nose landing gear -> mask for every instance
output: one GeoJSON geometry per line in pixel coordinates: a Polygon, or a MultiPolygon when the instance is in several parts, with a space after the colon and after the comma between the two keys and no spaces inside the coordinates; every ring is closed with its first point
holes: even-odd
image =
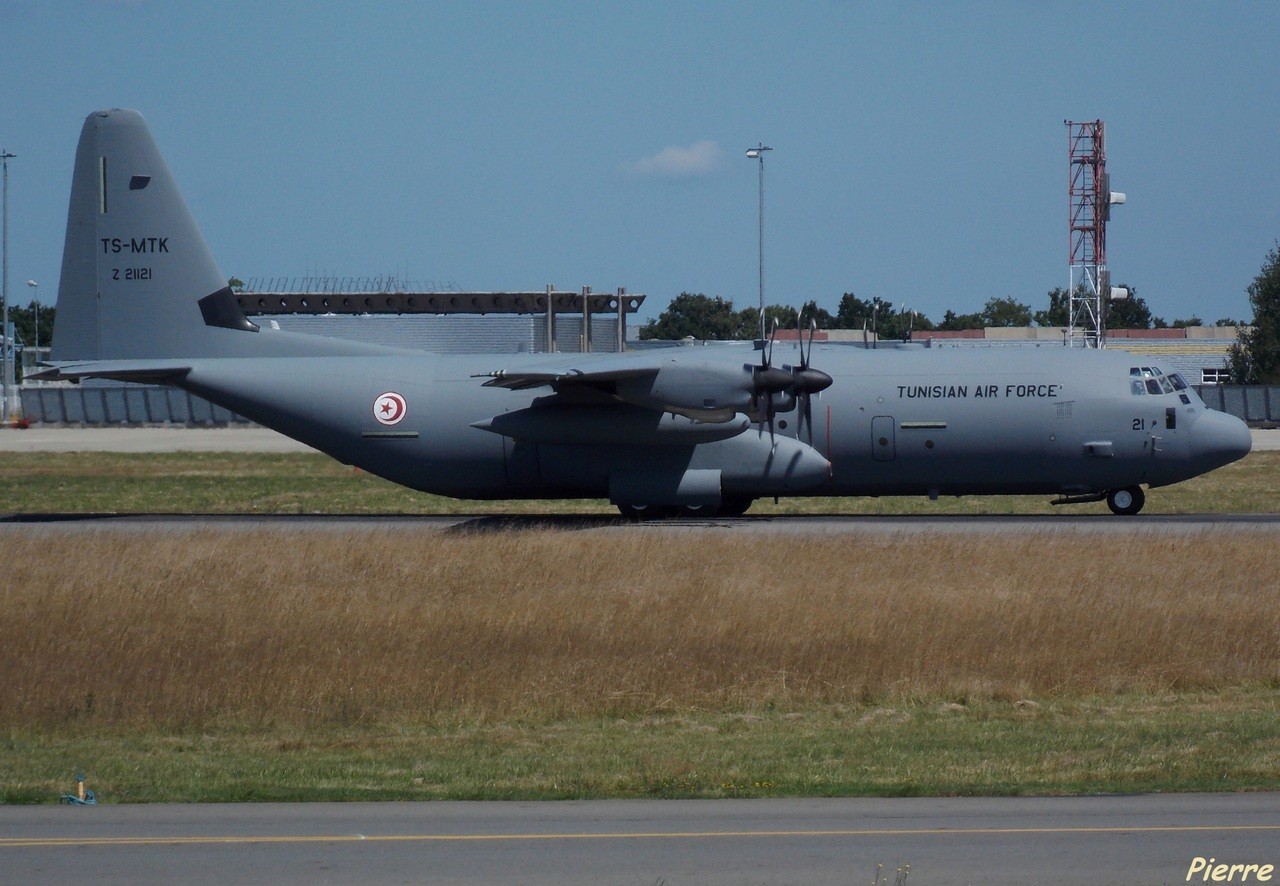
{"type": "Polygon", "coordinates": [[[1123,516],[1136,515],[1145,505],[1145,495],[1142,489],[1137,485],[1111,490],[1105,493],[1100,492],[1077,495],[1064,495],[1050,502],[1051,505],[1066,505],[1098,502],[1105,499],[1113,514],[1123,516]]]}
{"type": "Polygon", "coordinates": [[[1135,515],[1141,510],[1145,503],[1145,494],[1138,485],[1109,491],[1106,498],[1109,509],[1116,515],[1125,516],[1135,515]]]}

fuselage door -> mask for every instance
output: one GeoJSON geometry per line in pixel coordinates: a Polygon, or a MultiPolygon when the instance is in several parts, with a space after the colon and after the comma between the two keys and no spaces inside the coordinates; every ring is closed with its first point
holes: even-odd
{"type": "Polygon", "coordinates": [[[896,457],[895,430],[895,422],[893,416],[875,416],[872,420],[871,428],[872,434],[872,451],[874,459],[882,462],[893,461],[896,457]]]}

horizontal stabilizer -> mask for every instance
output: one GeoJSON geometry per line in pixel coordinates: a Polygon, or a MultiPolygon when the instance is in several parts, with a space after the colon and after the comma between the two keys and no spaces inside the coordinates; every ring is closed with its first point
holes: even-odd
{"type": "Polygon", "coordinates": [[[191,370],[190,364],[150,360],[111,361],[65,364],[49,367],[26,377],[33,380],[48,381],[77,381],[88,378],[105,379],[137,383],[172,384],[184,378],[191,370]]]}

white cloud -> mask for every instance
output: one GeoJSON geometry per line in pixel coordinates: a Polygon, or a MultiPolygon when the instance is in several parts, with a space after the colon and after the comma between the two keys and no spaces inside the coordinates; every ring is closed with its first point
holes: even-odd
{"type": "Polygon", "coordinates": [[[713,141],[701,140],[687,147],[671,146],[638,161],[630,167],[630,171],[640,175],[649,175],[671,177],[683,177],[709,174],[719,168],[724,151],[713,141]]]}

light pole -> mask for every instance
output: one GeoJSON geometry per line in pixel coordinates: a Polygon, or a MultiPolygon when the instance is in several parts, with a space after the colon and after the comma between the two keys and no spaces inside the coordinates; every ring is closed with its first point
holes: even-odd
{"type": "Polygon", "coordinates": [[[8,292],[8,161],[17,156],[0,147],[0,164],[3,168],[3,231],[2,244],[3,248],[2,271],[0,275],[0,297],[3,301],[3,326],[0,337],[3,341],[3,366],[1,371],[3,375],[3,400],[1,421],[7,422],[11,414],[10,405],[12,381],[12,338],[10,334],[8,292]]]}
{"type": "Polygon", "coordinates": [[[34,316],[35,322],[35,350],[37,361],[39,360],[39,315],[38,284],[36,281],[29,279],[26,284],[32,288],[33,305],[35,314],[34,316]]]}
{"type": "Polygon", "coordinates": [[[746,157],[753,159],[758,159],[759,165],[759,300],[760,322],[760,339],[765,340],[765,325],[764,276],[764,153],[773,149],[760,143],[757,147],[747,150],[746,157]]]}

